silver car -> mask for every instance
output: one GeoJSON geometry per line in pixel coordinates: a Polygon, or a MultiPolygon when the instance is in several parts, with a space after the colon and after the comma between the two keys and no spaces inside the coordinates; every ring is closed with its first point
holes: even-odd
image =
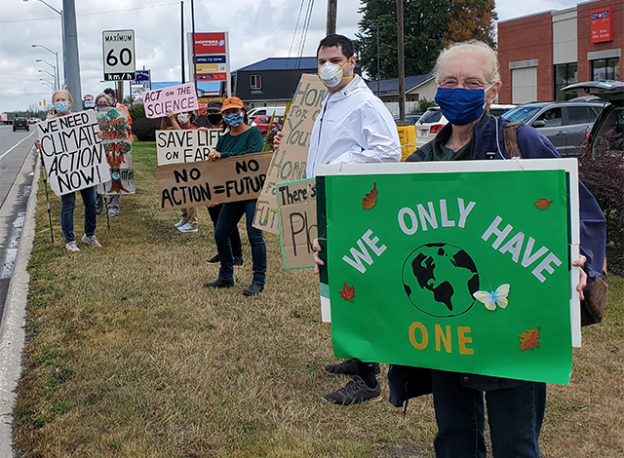
{"type": "Polygon", "coordinates": [[[579,99],[575,101],[530,103],[519,106],[501,116],[512,122],[521,122],[535,128],[550,140],[559,152],[562,157],[579,155],[594,122],[602,110],[606,102],[598,100],[579,99]]]}

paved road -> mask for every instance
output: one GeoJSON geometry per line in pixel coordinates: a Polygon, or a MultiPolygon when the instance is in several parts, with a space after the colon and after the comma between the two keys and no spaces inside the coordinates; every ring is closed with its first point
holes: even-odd
{"type": "Polygon", "coordinates": [[[35,132],[33,128],[29,132],[23,131],[12,132],[12,126],[0,126],[0,318],[4,311],[6,296],[21,236],[28,197],[31,191],[32,178],[35,162],[35,151],[32,147],[35,139],[35,132]]]}

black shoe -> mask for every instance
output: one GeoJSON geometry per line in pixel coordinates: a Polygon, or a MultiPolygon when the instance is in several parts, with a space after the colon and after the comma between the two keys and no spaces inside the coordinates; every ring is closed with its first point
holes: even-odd
{"type": "Polygon", "coordinates": [[[362,379],[362,378],[356,375],[348,382],[346,386],[334,392],[323,396],[323,400],[330,403],[341,405],[348,405],[356,403],[361,403],[367,401],[375,401],[381,399],[381,388],[378,380],[375,388],[369,388],[362,379]]]}
{"type": "Polygon", "coordinates": [[[219,255],[217,254],[211,258],[208,261],[207,259],[207,263],[219,263],[220,261],[219,255]]]}
{"type": "Polygon", "coordinates": [[[234,281],[232,280],[228,280],[220,278],[217,279],[217,280],[213,282],[205,283],[203,286],[207,288],[229,288],[234,286],[234,281]]]}
{"type": "MultiPolygon", "coordinates": [[[[358,359],[350,359],[339,363],[325,366],[325,369],[328,373],[349,375],[353,376],[357,374],[358,359]]],[[[380,375],[380,367],[378,363],[374,363],[375,365],[375,375],[380,375]]]]}
{"type": "Polygon", "coordinates": [[[244,262],[242,256],[234,256],[234,263],[233,261],[234,266],[243,266],[244,262]]]}
{"type": "Polygon", "coordinates": [[[244,290],[243,293],[246,296],[255,296],[262,292],[264,288],[264,285],[256,283],[252,283],[249,287],[244,290]]]}

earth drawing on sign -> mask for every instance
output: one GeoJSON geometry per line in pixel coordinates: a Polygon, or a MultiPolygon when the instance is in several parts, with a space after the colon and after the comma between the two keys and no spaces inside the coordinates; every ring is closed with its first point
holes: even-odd
{"type": "Polygon", "coordinates": [[[473,295],[479,288],[479,276],[474,261],[462,248],[443,243],[431,243],[419,247],[410,254],[403,265],[403,283],[407,296],[414,306],[426,314],[437,317],[448,317],[457,316],[465,313],[471,308],[475,301],[473,295]]]}

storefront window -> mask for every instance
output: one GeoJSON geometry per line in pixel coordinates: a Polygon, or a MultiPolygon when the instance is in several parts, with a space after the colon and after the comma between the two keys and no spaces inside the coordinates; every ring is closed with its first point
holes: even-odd
{"type": "Polygon", "coordinates": [[[619,58],[612,58],[608,59],[600,59],[592,61],[592,73],[594,81],[603,80],[619,80],[620,74],[620,67],[619,58]]]}
{"type": "Polygon", "coordinates": [[[573,93],[567,93],[561,92],[562,87],[578,82],[578,68],[577,63],[568,63],[564,64],[555,65],[555,100],[559,101],[562,100],[568,100],[577,96],[573,93]]]}

